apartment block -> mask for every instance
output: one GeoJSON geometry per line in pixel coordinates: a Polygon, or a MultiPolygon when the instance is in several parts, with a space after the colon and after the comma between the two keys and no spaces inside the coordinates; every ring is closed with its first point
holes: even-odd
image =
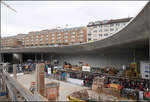
{"type": "Polygon", "coordinates": [[[6,38],[2,38],[1,42],[1,46],[2,48],[5,47],[14,47],[12,48],[21,47],[22,46],[22,42],[17,39],[19,38],[11,37],[4,37],[6,38]]]}
{"type": "Polygon", "coordinates": [[[28,46],[38,46],[55,45],[67,45],[71,44],[82,43],[87,42],[87,31],[86,27],[76,27],[72,28],[58,29],[50,29],[50,30],[48,29],[40,31],[34,31],[30,32],[27,34],[19,34],[15,36],[2,38],[1,45],[4,47],[11,47],[28,46]]]}
{"type": "Polygon", "coordinates": [[[108,37],[113,35],[114,34],[118,31],[125,26],[126,26],[126,24],[130,21],[132,17],[128,18],[117,19],[109,20],[105,20],[101,21],[89,22],[87,26],[87,41],[90,42],[98,40],[101,40],[108,37]]]}

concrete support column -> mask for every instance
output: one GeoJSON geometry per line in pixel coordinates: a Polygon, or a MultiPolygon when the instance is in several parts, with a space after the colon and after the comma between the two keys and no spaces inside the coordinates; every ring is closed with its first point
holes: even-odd
{"type": "Polygon", "coordinates": [[[22,54],[14,53],[13,54],[13,64],[17,64],[22,63],[22,54]]]}
{"type": "Polygon", "coordinates": [[[4,54],[2,54],[2,61],[4,62],[5,61],[4,56],[4,54]]]}
{"type": "Polygon", "coordinates": [[[17,71],[16,64],[13,64],[13,76],[16,80],[17,78],[17,71]]]}
{"type": "Polygon", "coordinates": [[[40,64],[36,64],[36,91],[40,94],[45,97],[45,81],[44,76],[45,78],[44,70],[44,66],[46,66],[42,63],[40,64]]]}
{"type": "Polygon", "coordinates": [[[0,52],[0,64],[2,61],[2,56],[0,52]]]}
{"type": "MultiPolygon", "coordinates": [[[[149,34],[149,62],[150,62],[150,34],[149,34]]],[[[149,32],[150,33],[150,32],[149,32]]]]}
{"type": "Polygon", "coordinates": [[[41,60],[43,60],[43,53],[41,53],[41,60]]]}
{"type": "Polygon", "coordinates": [[[37,53],[35,53],[35,61],[37,61],[37,53]]]}

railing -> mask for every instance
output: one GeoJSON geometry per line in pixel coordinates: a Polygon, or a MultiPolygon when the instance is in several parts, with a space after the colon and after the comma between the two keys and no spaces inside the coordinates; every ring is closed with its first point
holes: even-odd
{"type": "Polygon", "coordinates": [[[11,77],[10,76],[6,71],[2,69],[3,67],[0,68],[1,70],[1,72],[0,72],[2,75],[2,80],[3,80],[5,85],[6,85],[9,95],[9,97],[12,101],[47,101],[46,100],[44,97],[37,93],[33,94],[27,89],[20,84],[15,78],[11,77]],[[22,100],[20,98],[19,96],[19,98],[17,97],[18,95],[21,96],[22,98],[22,100]]]}

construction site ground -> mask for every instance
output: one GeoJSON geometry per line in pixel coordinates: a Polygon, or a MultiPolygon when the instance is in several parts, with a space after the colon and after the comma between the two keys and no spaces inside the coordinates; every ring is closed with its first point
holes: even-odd
{"type": "MultiPolygon", "coordinates": [[[[45,78],[45,83],[56,82],[60,83],[59,94],[59,96],[57,100],[60,101],[68,101],[67,97],[65,97],[72,93],[76,91],[79,91],[83,89],[89,89],[86,87],[77,85],[62,81],[55,80],[53,79],[45,78]]],[[[28,90],[30,86],[32,81],[35,81],[35,73],[31,73],[33,74],[28,74],[17,76],[17,80],[25,87],[26,87],[28,90]]]]}

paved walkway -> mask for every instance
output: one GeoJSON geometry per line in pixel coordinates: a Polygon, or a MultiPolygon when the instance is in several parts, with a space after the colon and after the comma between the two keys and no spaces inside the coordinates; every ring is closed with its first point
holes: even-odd
{"type": "MultiPolygon", "coordinates": [[[[61,81],[51,79],[45,78],[45,83],[54,82],[59,82],[60,83],[59,94],[61,96],[58,97],[58,101],[67,101],[69,100],[65,97],[72,93],[76,91],[82,90],[83,89],[87,89],[87,87],[83,87],[83,86],[76,85],[69,83],[61,81]]],[[[27,75],[18,76],[18,78],[17,78],[21,84],[25,87],[29,89],[30,85],[31,82],[34,81],[35,81],[35,75],[33,74],[25,74],[27,75]]]]}

